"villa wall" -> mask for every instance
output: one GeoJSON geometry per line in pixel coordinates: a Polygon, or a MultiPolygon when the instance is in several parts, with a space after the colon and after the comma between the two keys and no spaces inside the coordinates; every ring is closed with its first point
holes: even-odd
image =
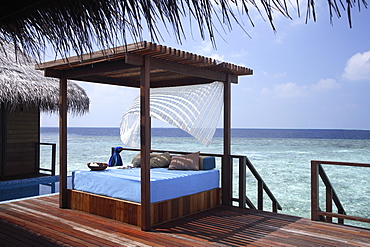
{"type": "Polygon", "coordinates": [[[40,115],[37,108],[30,108],[26,110],[20,109],[11,112],[7,112],[2,111],[2,126],[0,126],[2,130],[1,142],[2,150],[2,157],[0,161],[1,168],[0,173],[0,179],[2,179],[17,176],[33,175],[38,173],[39,162],[38,161],[38,155],[36,145],[39,141],[40,131],[40,115]]]}

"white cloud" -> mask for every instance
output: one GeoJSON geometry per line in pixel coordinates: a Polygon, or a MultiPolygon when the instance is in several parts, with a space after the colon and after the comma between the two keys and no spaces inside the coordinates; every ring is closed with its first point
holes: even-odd
{"type": "Polygon", "coordinates": [[[278,73],[273,75],[272,74],[273,78],[278,78],[276,79],[281,78],[282,78],[286,76],[288,74],[285,72],[280,72],[282,73],[278,73]]]}
{"type": "Polygon", "coordinates": [[[201,41],[201,45],[195,47],[195,48],[197,51],[196,53],[204,55],[202,54],[208,54],[212,52],[213,51],[213,47],[211,42],[209,41],[203,41],[205,40],[201,41]]]}
{"type": "Polygon", "coordinates": [[[280,72],[275,74],[271,74],[268,72],[264,70],[262,70],[258,72],[255,73],[258,73],[264,76],[269,77],[276,79],[279,79],[284,77],[288,74],[285,72],[280,72]]]}
{"type": "Polygon", "coordinates": [[[318,83],[311,86],[311,89],[315,91],[320,91],[333,89],[341,87],[340,86],[340,84],[335,81],[337,80],[329,78],[327,79],[323,79],[318,82],[318,83]]]}
{"type": "Polygon", "coordinates": [[[370,51],[369,51],[362,53],[358,53],[353,56],[348,60],[342,76],[344,79],[353,80],[369,80],[370,78],[370,51]]]}
{"type": "Polygon", "coordinates": [[[335,79],[327,78],[329,79],[321,79],[318,83],[310,85],[298,85],[297,83],[291,82],[280,84],[273,85],[273,89],[265,87],[261,89],[261,94],[267,96],[275,96],[281,98],[291,98],[306,97],[310,96],[314,92],[320,92],[338,88],[341,86],[337,83],[335,79]]]}
{"type": "MultiPolygon", "coordinates": [[[[306,21],[304,17],[302,17],[302,13],[301,11],[301,16],[300,18],[296,18],[292,20],[290,20],[290,26],[294,27],[301,26],[306,24],[306,21]]],[[[302,12],[302,9],[301,10],[302,12]]]]}
{"type": "Polygon", "coordinates": [[[296,83],[290,82],[287,83],[274,85],[275,86],[271,89],[264,87],[262,90],[262,95],[271,95],[276,96],[282,98],[289,98],[302,97],[306,95],[307,87],[305,86],[298,86],[296,83]]]}
{"type": "Polygon", "coordinates": [[[281,44],[282,44],[284,40],[287,35],[287,34],[283,32],[279,32],[275,34],[275,38],[274,43],[281,44]]]}
{"type": "Polygon", "coordinates": [[[220,55],[215,53],[213,55],[212,53],[209,57],[221,62],[222,62],[226,61],[224,59],[224,55],[220,55]]]}
{"type": "Polygon", "coordinates": [[[250,53],[250,52],[246,50],[242,49],[240,50],[236,51],[238,52],[234,52],[230,55],[234,58],[239,58],[244,57],[251,54],[250,53]]]}
{"type": "Polygon", "coordinates": [[[221,61],[221,62],[224,61],[224,55],[221,55],[216,53],[212,53],[214,50],[214,48],[211,41],[202,41],[200,46],[195,46],[196,52],[194,53],[209,57],[216,60],[221,61]]]}

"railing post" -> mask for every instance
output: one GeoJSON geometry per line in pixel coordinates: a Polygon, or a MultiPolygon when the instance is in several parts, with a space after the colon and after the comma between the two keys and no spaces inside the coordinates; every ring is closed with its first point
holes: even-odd
{"type": "Polygon", "coordinates": [[[320,164],[314,161],[311,161],[311,219],[314,220],[318,221],[319,220],[319,216],[317,213],[319,210],[319,183],[318,174],[319,166],[320,164]]]}
{"type": "MultiPolygon", "coordinates": [[[[344,224],[344,219],[342,218],[338,218],[338,223],[340,224],[344,224]]],[[[340,209],[338,210],[338,214],[345,214],[345,211],[340,209]]]]}
{"type": "Polygon", "coordinates": [[[35,145],[35,153],[36,151],[35,156],[35,172],[39,174],[40,172],[40,148],[41,150],[40,145],[41,145],[38,141],[35,145]]]}
{"type": "Polygon", "coordinates": [[[55,176],[56,172],[56,144],[52,144],[52,164],[51,162],[52,167],[51,168],[52,176],[55,176]]]}
{"type": "Polygon", "coordinates": [[[258,197],[257,196],[258,205],[258,210],[263,210],[263,197],[264,185],[263,181],[259,180],[258,183],[258,193],[257,191],[258,197]]]}
{"type": "Polygon", "coordinates": [[[272,212],[277,213],[278,209],[278,206],[276,201],[272,201],[272,212]]]}
{"type": "Polygon", "coordinates": [[[240,157],[239,158],[239,207],[242,208],[246,208],[246,157],[244,156],[240,157]]]}
{"type": "MultiPolygon", "coordinates": [[[[332,188],[326,187],[326,212],[330,212],[331,214],[332,210],[332,200],[333,192],[332,188]]],[[[332,222],[332,217],[327,216],[326,219],[327,222],[332,222]]]]}

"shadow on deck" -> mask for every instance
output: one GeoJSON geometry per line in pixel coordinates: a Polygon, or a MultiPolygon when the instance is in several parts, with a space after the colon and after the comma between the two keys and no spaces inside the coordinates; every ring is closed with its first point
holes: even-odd
{"type": "MultiPolygon", "coordinates": [[[[265,242],[273,245],[273,242],[267,241],[266,237],[280,229],[287,227],[291,224],[301,220],[297,217],[259,211],[255,210],[241,209],[234,207],[229,207],[221,206],[216,208],[199,213],[180,219],[166,223],[154,228],[158,232],[170,233],[179,236],[183,236],[187,238],[199,239],[219,245],[222,244],[230,246],[253,244],[255,242],[265,242]]],[[[273,239],[277,240],[278,236],[273,239]]],[[[284,238],[286,236],[280,236],[284,238]]]]}
{"type": "Polygon", "coordinates": [[[73,210],[58,208],[58,195],[48,196],[0,204],[0,245],[7,246],[152,246],[290,246],[370,246],[370,230],[360,228],[313,221],[308,219],[261,211],[222,206],[153,227],[153,231],[147,232],[141,231],[139,227],[126,224],[113,220],[73,210]]]}
{"type": "Polygon", "coordinates": [[[244,246],[248,245],[265,246],[370,246],[370,230],[348,226],[312,221],[308,219],[280,214],[261,211],[220,206],[220,207],[196,214],[192,216],[166,223],[157,227],[156,231],[171,234],[176,237],[181,236],[191,239],[203,241],[217,245],[234,246],[244,246]]]}

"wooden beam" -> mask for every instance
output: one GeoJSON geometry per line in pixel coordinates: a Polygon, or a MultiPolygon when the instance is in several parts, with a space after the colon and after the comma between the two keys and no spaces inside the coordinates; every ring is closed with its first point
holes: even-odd
{"type": "Polygon", "coordinates": [[[141,225],[141,229],[148,232],[151,228],[150,215],[150,202],[151,204],[150,196],[150,159],[151,141],[151,137],[150,102],[150,61],[148,56],[144,56],[144,63],[141,69],[140,96],[140,121],[141,159],[141,214],[142,212],[141,218],[142,222],[141,225]]]}
{"type": "Polygon", "coordinates": [[[370,167],[370,164],[366,163],[361,163],[345,162],[328,161],[324,161],[312,160],[311,163],[323,164],[328,165],[334,165],[349,166],[366,167],[370,167]]]}
{"type": "Polygon", "coordinates": [[[319,215],[325,216],[333,218],[334,217],[340,219],[345,219],[349,220],[362,222],[369,223],[370,223],[370,218],[361,217],[357,216],[354,216],[342,214],[327,212],[318,212],[318,216],[319,215]]]}
{"type": "Polygon", "coordinates": [[[68,199],[67,190],[67,79],[61,77],[60,82],[60,87],[59,110],[60,114],[59,123],[59,132],[60,152],[59,150],[60,157],[59,182],[59,204],[60,208],[67,208],[68,199]]]}
{"type": "Polygon", "coordinates": [[[63,75],[64,78],[70,79],[74,78],[85,77],[107,73],[110,73],[118,71],[123,71],[129,69],[136,68],[137,66],[125,63],[123,60],[116,60],[114,61],[108,61],[81,66],[71,67],[70,69],[62,70],[62,74],[60,70],[46,69],[44,73],[46,77],[54,77],[59,78],[63,75]]]}
{"type": "Polygon", "coordinates": [[[146,41],[140,42],[122,46],[94,52],[71,57],[47,62],[40,64],[36,64],[35,67],[36,69],[41,70],[52,67],[65,66],[63,65],[69,64],[72,66],[83,63],[87,64],[89,63],[93,63],[96,61],[104,59],[115,59],[130,51],[137,51],[142,49],[146,47],[146,41]]]}
{"type": "MultiPolygon", "coordinates": [[[[150,57],[150,63],[152,68],[162,69],[166,71],[169,71],[190,76],[213,80],[214,81],[226,81],[228,76],[230,78],[230,82],[235,83],[239,82],[237,76],[205,68],[188,65],[157,58],[150,57]]],[[[142,60],[143,55],[128,53],[125,59],[126,63],[139,66],[143,64],[143,58],[142,60]]]]}
{"type": "Polygon", "coordinates": [[[195,78],[189,78],[173,80],[167,80],[155,81],[151,81],[151,88],[167,87],[172,86],[170,87],[181,86],[185,86],[199,84],[205,84],[214,82],[214,80],[207,79],[194,77],[195,78]]]}
{"type": "Polygon", "coordinates": [[[104,77],[96,75],[97,76],[90,76],[75,78],[71,78],[69,79],[80,81],[89,82],[106,84],[108,85],[125,86],[138,88],[140,85],[140,81],[138,80],[129,80],[121,78],[118,78],[104,77]]]}
{"type": "Polygon", "coordinates": [[[192,66],[187,65],[156,58],[151,57],[150,60],[151,60],[151,64],[153,68],[163,69],[169,71],[181,74],[184,74],[197,77],[214,80],[215,81],[227,81],[229,77],[231,83],[235,83],[239,82],[236,75],[230,75],[226,73],[216,71],[204,68],[192,66]]]}
{"type": "MultiPolygon", "coordinates": [[[[90,82],[106,84],[120,86],[134,87],[137,88],[140,86],[140,81],[135,80],[131,80],[119,78],[111,78],[96,76],[90,76],[86,77],[76,78],[71,78],[69,79],[80,81],[86,81],[90,82]]],[[[184,86],[198,84],[203,84],[215,82],[213,80],[198,78],[194,77],[194,78],[179,79],[173,80],[165,80],[151,81],[151,85],[150,83],[151,88],[167,87],[184,86]]]]}
{"type": "Polygon", "coordinates": [[[221,171],[222,175],[221,183],[222,191],[222,204],[224,205],[231,206],[232,202],[232,173],[233,175],[231,160],[231,101],[231,83],[230,81],[231,79],[228,75],[226,83],[224,81],[224,123],[223,127],[224,131],[224,148],[221,171]]]}
{"type": "Polygon", "coordinates": [[[142,55],[131,53],[127,53],[125,57],[125,61],[128,65],[129,64],[137,66],[143,66],[144,64],[144,55],[142,55]]]}

